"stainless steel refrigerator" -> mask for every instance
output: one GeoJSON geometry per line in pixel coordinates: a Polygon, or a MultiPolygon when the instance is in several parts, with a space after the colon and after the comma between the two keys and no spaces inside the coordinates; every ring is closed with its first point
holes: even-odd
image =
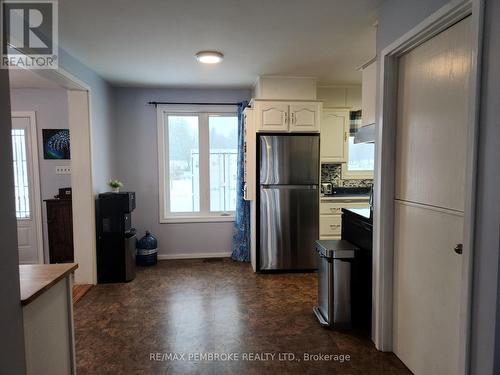
{"type": "Polygon", "coordinates": [[[259,270],[309,270],[317,268],[314,244],[319,237],[319,135],[262,135],[258,137],[259,167],[259,204],[258,221],[259,225],[258,238],[259,270]]]}

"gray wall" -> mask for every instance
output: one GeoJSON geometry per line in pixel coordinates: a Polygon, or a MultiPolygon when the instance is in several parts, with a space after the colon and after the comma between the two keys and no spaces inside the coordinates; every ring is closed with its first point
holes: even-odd
{"type": "Polygon", "coordinates": [[[13,172],[12,165],[11,127],[10,110],[9,87],[7,70],[0,69],[0,192],[0,224],[3,234],[1,245],[0,278],[0,365],[1,373],[8,375],[21,375],[25,373],[24,343],[22,313],[20,301],[19,276],[17,241],[17,225],[15,217],[13,172]]]}
{"type": "MultiPolygon", "coordinates": [[[[65,129],[69,128],[68,120],[67,91],[64,89],[11,89],[11,105],[12,111],[35,111],[36,115],[38,152],[41,198],[43,200],[53,198],[58,192],[59,188],[71,186],[71,174],[64,175],[56,174],[55,169],[56,166],[68,166],[72,163],[68,160],[44,160],[43,155],[43,146],[42,129],[65,129]]],[[[44,254],[46,262],[48,262],[48,250],[47,221],[45,203],[43,203],[42,208],[43,234],[44,238],[44,254]]]]}
{"type": "Polygon", "coordinates": [[[378,15],[377,46],[377,55],[379,56],[381,50],[410,30],[430,15],[446,4],[449,0],[387,0],[380,6],[378,15]]]}
{"type": "MultiPolygon", "coordinates": [[[[481,112],[477,184],[477,209],[474,256],[472,344],[471,353],[471,374],[488,374],[499,373],[500,367],[494,368],[494,355],[499,349],[495,345],[495,332],[497,342],[500,338],[500,328],[495,326],[498,318],[497,299],[499,283],[498,279],[500,239],[500,201],[498,197],[498,186],[500,186],[500,175],[498,168],[500,161],[500,127],[497,122],[500,117],[500,89],[498,83],[500,79],[500,47],[498,43],[500,39],[500,3],[496,0],[486,0],[486,18],[481,103],[481,112]]],[[[377,39],[377,52],[379,56],[383,49],[448,2],[444,0],[390,0],[384,2],[379,9],[379,25],[377,39]]]]}
{"type": "Polygon", "coordinates": [[[159,238],[159,255],[170,255],[229,252],[231,248],[233,222],[210,223],[159,224],[159,197],[158,174],[157,128],[156,111],[155,107],[147,104],[148,101],[195,102],[233,102],[251,98],[251,90],[165,89],[115,88],[113,93],[115,122],[113,152],[115,158],[116,172],[113,177],[124,181],[124,190],[136,191],[137,197],[137,207],[132,216],[132,222],[142,236],[146,228],[159,238]]]}
{"type": "Polygon", "coordinates": [[[476,213],[474,271],[472,342],[472,374],[500,373],[500,327],[499,290],[500,214],[500,200],[498,196],[498,188],[500,184],[500,126],[499,122],[500,114],[500,9],[500,2],[496,0],[486,0],[481,89],[481,100],[477,185],[477,209],[476,213]]]}

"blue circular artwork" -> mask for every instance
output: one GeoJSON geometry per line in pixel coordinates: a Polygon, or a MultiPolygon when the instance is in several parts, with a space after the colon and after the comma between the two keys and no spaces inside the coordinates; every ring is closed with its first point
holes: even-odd
{"type": "Polygon", "coordinates": [[[44,155],[44,159],[70,159],[70,138],[68,129],[43,129],[44,155]]]}

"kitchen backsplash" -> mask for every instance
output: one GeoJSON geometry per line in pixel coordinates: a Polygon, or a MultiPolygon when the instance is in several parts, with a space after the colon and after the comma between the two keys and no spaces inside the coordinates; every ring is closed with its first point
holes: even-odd
{"type": "Polygon", "coordinates": [[[341,179],[341,164],[322,164],[321,169],[321,182],[326,183],[331,182],[334,187],[370,187],[373,183],[373,179],[341,179]]]}

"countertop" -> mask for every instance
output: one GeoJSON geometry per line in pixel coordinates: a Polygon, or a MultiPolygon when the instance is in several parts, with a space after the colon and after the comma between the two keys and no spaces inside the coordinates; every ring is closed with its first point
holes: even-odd
{"type": "Polygon", "coordinates": [[[369,195],[321,195],[320,197],[321,201],[326,201],[326,202],[330,201],[349,200],[364,200],[368,201],[369,199],[369,195]]]}
{"type": "Polygon", "coordinates": [[[59,264],[47,264],[25,265],[19,265],[20,275],[20,280],[21,302],[22,305],[27,305],[35,299],[53,286],[59,281],[66,277],[71,273],[78,268],[78,264],[74,263],[63,263],[59,264]]]}
{"type": "Polygon", "coordinates": [[[350,213],[349,212],[361,217],[362,218],[367,219],[371,221],[372,219],[371,215],[371,211],[369,207],[365,207],[367,208],[343,208],[342,211],[350,213]]]}

